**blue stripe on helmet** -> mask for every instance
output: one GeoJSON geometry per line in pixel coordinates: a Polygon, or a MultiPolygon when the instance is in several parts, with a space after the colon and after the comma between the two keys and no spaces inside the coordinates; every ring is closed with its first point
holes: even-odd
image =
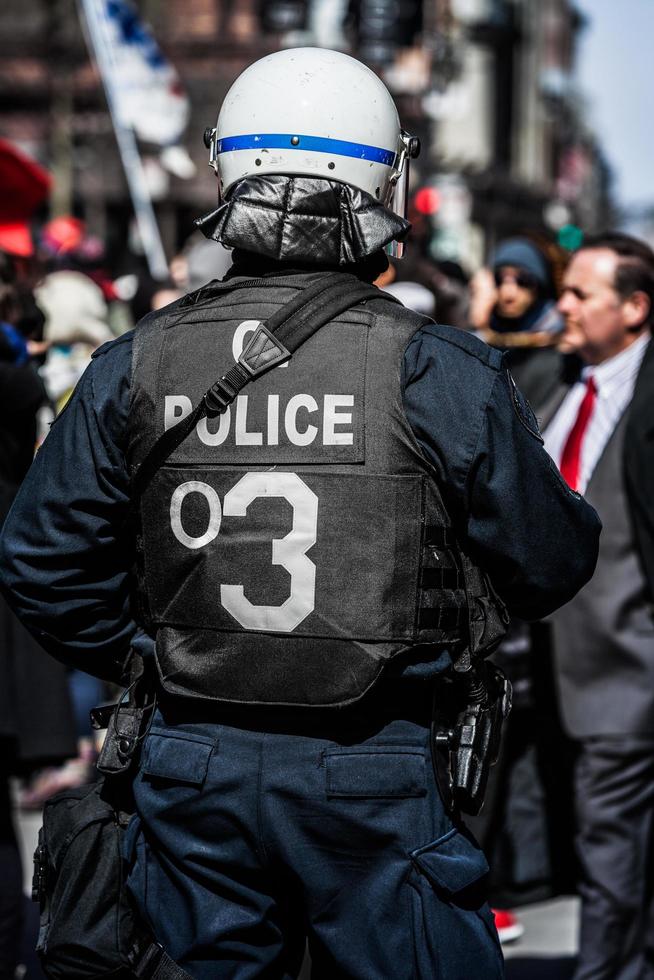
{"type": "Polygon", "coordinates": [[[217,154],[239,150],[276,149],[306,150],[356,158],[391,166],[396,158],[396,152],[364,144],[334,139],[296,134],[251,134],[242,136],[226,137],[216,141],[217,154]],[[293,139],[299,140],[294,145],[293,139]]]}

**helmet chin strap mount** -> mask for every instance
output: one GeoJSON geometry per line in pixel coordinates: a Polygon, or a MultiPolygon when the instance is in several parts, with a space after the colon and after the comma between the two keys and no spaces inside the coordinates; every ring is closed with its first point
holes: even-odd
{"type": "MultiPolygon", "coordinates": [[[[401,146],[395,171],[390,180],[386,204],[395,213],[405,220],[407,219],[410,172],[410,161],[418,157],[421,147],[419,139],[402,130],[400,134],[400,142],[401,146]]],[[[385,249],[390,257],[398,259],[403,258],[405,246],[403,242],[392,240],[385,249]]]]}
{"type": "Polygon", "coordinates": [[[217,152],[216,127],[208,127],[204,129],[203,140],[205,147],[210,150],[209,166],[217,173],[217,152]]]}

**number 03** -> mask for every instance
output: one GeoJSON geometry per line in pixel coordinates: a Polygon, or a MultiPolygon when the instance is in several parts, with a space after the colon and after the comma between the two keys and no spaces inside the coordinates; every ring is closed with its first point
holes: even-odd
{"type": "Polygon", "coordinates": [[[286,499],[293,508],[293,526],[286,537],[272,540],[272,564],[284,567],[291,576],[291,589],[288,598],[279,606],[255,605],[246,598],[243,584],[221,584],[220,589],[221,604],[243,627],[253,630],[291,632],[314,610],[316,566],[305,554],[317,541],[318,497],[294,472],[258,472],[245,474],[225,496],[222,508],[217,492],[205,482],[189,481],[176,488],[171,499],[170,512],[171,528],[178,541],[186,547],[196,549],[206,546],[218,535],[223,516],[245,517],[250,504],[259,497],[280,497],[286,499]],[[209,523],[206,531],[202,536],[193,537],[184,530],[181,519],[182,504],[187,495],[196,492],[204,496],[209,506],[209,523]]]}

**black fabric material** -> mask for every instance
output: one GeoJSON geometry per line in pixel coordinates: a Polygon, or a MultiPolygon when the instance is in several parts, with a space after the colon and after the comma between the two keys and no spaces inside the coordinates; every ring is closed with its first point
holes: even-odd
{"type": "Polygon", "coordinates": [[[5,759],[14,773],[24,773],[42,765],[55,765],[66,759],[75,757],[77,750],[74,716],[68,684],[68,673],[65,667],[48,656],[11,611],[4,598],[0,595],[0,735],[4,736],[5,759]]]}
{"type": "Polygon", "coordinates": [[[355,263],[377,251],[393,240],[403,240],[410,229],[410,224],[386,208],[372,196],[349,185],[318,178],[269,175],[264,177],[250,177],[238,183],[229,193],[228,200],[214,211],[197,220],[196,224],[206,236],[228,247],[247,250],[276,260],[299,261],[304,265],[347,264],[355,263]]]}
{"type": "MultiPolygon", "coordinates": [[[[3,884],[0,888],[0,980],[13,980],[19,959],[19,951],[23,921],[22,892],[22,868],[21,857],[13,822],[12,805],[9,782],[6,773],[0,771],[0,880],[3,884]]],[[[4,740],[0,740],[0,751],[6,748],[4,740]]]]}
{"type": "MultiPolygon", "coordinates": [[[[42,764],[55,764],[77,753],[75,729],[65,667],[48,657],[12,612],[4,598],[0,595],[0,734],[3,738],[3,756],[13,772],[23,772],[42,764]]],[[[34,455],[37,411],[46,399],[43,383],[31,364],[23,365],[0,363],[0,528],[3,523],[20,484],[28,470],[34,455]]]]}
{"type": "Polygon", "coordinates": [[[63,791],[46,802],[39,841],[42,889],[41,902],[41,925],[37,949],[49,980],[99,980],[104,977],[121,980],[137,977],[147,980],[183,980],[189,976],[153,946],[152,938],[138,920],[123,882],[123,840],[130,818],[132,793],[122,787],[117,798],[117,783],[108,781],[63,791]]]}
{"type": "MultiPolygon", "coordinates": [[[[315,267],[310,263],[305,263],[298,259],[288,262],[274,260],[239,248],[232,251],[233,264],[224,277],[223,282],[227,282],[235,278],[243,277],[250,278],[268,278],[297,273],[315,272],[315,267]]],[[[381,248],[355,263],[339,265],[337,261],[326,261],[320,267],[326,271],[336,270],[354,275],[360,280],[371,284],[388,269],[389,261],[386,252],[381,248]]]]}
{"type": "MultiPolygon", "coordinates": [[[[184,424],[218,366],[235,357],[260,322],[273,325],[294,306],[298,312],[288,333],[275,334],[291,349],[295,330],[331,313],[329,294],[313,299],[317,274],[302,273],[283,278],[211,284],[180,310],[142,324],[135,338],[128,460],[133,472],[148,455],[167,424],[169,433],[182,424],[186,435],[146,487],[141,503],[143,605],[156,640],[156,657],[164,691],[242,704],[345,705],[363,696],[381,675],[385,664],[411,647],[427,644],[462,646],[469,622],[474,623],[477,647],[483,640],[476,616],[467,616],[468,592],[450,587],[462,566],[437,485],[404,416],[399,380],[404,351],[416,328],[415,315],[359,283],[367,304],[341,313],[303,343],[288,363],[264,374],[221,417],[184,424]],[[447,585],[421,585],[421,564],[448,570],[447,585]]],[[[349,277],[337,274],[335,289],[351,284],[349,277]]]]}
{"type": "Polygon", "coordinates": [[[652,394],[654,390],[654,343],[650,341],[639,372],[632,402],[630,407],[624,446],[624,466],[626,493],[638,551],[649,588],[650,598],[654,602],[654,495],[651,491],[654,484],[654,423],[652,415],[652,394]]]}

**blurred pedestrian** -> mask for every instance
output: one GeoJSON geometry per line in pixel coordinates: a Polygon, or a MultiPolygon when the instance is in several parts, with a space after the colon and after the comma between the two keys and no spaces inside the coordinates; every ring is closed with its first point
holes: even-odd
{"type": "Polygon", "coordinates": [[[518,387],[535,410],[550,396],[556,386],[560,361],[555,345],[564,324],[556,306],[556,292],[552,262],[541,247],[527,237],[514,237],[501,242],[491,256],[488,267],[478,271],[471,283],[470,325],[484,341],[505,352],[505,361],[518,387]]]}
{"type": "Polygon", "coordinates": [[[424,285],[411,276],[403,276],[399,264],[390,260],[387,268],[375,281],[375,285],[397,299],[407,308],[434,318],[436,306],[434,294],[424,285]]]}
{"type": "Polygon", "coordinates": [[[210,239],[205,238],[196,231],[186,242],[182,251],[171,260],[170,271],[173,281],[182,294],[193,291],[213,280],[222,280],[232,264],[232,250],[210,239]]]}
{"type": "Polygon", "coordinates": [[[107,304],[100,287],[81,271],[63,270],[49,273],[35,290],[36,301],[45,314],[44,338],[50,346],[48,359],[42,373],[49,396],[58,411],[62,408],[97,348],[115,337],[109,326],[107,304]]]}
{"type": "Polygon", "coordinates": [[[640,980],[654,976],[651,928],[654,838],[654,348],[650,339],[654,313],[654,252],[644,243],[623,234],[609,233],[586,241],[572,259],[565,273],[559,309],[565,319],[561,348],[578,356],[583,366],[576,382],[561,387],[544,413],[550,420],[545,432],[545,446],[572,488],[594,505],[603,522],[598,564],[592,580],[552,618],[555,660],[564,723],[581,747],[575,779],[578,830],[576,842],[582,866],[580,954],[574,980],[640,980]]]}
{"type": "MultiPolygon", "coordinates": [[[[21,625],[0,597],[0,882],[0,978],[13,978],[18,959],[23,914],[22,865],[13,820],[9,780],[11,776],[25,776],[39,766],[59,762],[75,753],[73,717],[68,694],[65,668],[45,656],[39,645],[21,625]]],[[[12,343],[0,348],[0,526],[4,521],[22,480],[32,461],[36,442],[36,415],[46,396],[43,385],[30,360],[25,341],[18,328],[23,307],[10,257],[0,252],[0,319],[13,332],[12,343]]]]}
{"type": "MultiPolygon", "coordinates": [[[[513,617],[508,633],[492,657],[508,675],[514,687],[514,707],[505,730],[499,761],[491,775],[486,808],[471,824],[490,860],[493,899],[500,938],[509,942],[522,934],[523,928],[510,907],[515,904],[525,904],[547,898],[572,884],[570,785],[570,748],[561,729],[551,670],[551,654],[538,629],[513,617]]],[[[564,324],[555,304],[559,254],[555,248],[522,235],[501,241],[489,258],[489,263],[472,278],[470,312],[471,324],[488,344],[502,351],[514,382],[536,413],[559,386],[562,357],[556,346],[564,324]]]]}

